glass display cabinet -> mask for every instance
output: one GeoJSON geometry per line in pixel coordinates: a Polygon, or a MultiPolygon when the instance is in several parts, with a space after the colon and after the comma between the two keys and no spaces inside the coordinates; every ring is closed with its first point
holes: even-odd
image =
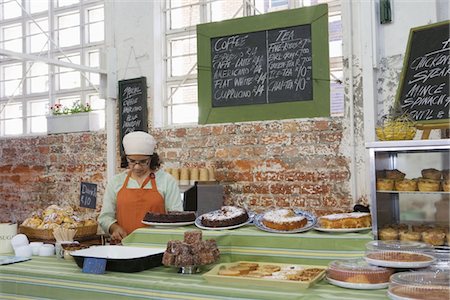
{"type": "Polygon", "coordinates": [[[418,225],[449,226],[449,212],[450,192],[444,190],[444,172],[447,179],[450,163],[450,139],[442,139],[440,140],[418,140],[396,141],[383,141],[366,143],[370,158],[370,165],[371,205],[373,232],[375,239],[379,238],[379,230],[385,226],[396,224],[418,225]],[[442,172],[439,189],[434,191],[421,191],[417,190],[401,191],[395,189],[377,189],[377,181],[386,176],[386,170],[397,170],[405,174],[405,178],[418,180],[422,175],[423,169],[435,169],[442,172]]]}

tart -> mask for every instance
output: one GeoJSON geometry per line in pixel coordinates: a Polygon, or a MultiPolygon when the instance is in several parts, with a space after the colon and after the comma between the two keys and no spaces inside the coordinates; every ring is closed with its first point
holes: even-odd
{"type": "Polygon", "coordinates": [[[433,168],[428,168],[430,169],[423,169],[421,172],[423,178],[428,179],[436,180],[440,180],[442,175],[441,171],[437,170],[433,168]]]}
{"type": "Polygon", "coordinates": [[[404,179],[406,174],[396,169],[392,170],[386,170],[386,177],[387,179],[402,180],[404,179]]]}
{"type": "Polygon", "coordinates": [[[401,241],[420,241],[422,237],[422,235],[420,232],[408,231],[400,231],[399,236],[401,241]]]}
{"type": "Polygon", "coordinates": [[[395,189],[398,191],[416,191],[417,189],[417,181],[409,179],[405,179],[401,180],[395,181],[395,189]]]}
{"type": "Polygon", "coordinates": [[[329,215],[320,217],[318,221],[320,227],[325,228],[331,229],[352,228],[365,228],[371,226],[371,213],[365,213],[353,212],[349,213],[333,214],[329,215]]]}
{"type": "Polygon", "coordinates": [[[332,261],[329,265],[327,271],[327,277],[338,281],[361,284],[373,284],[388,283],[389,279],[393,272],[393,269],[375,266],[369,264],[364,260],[359,258],[357,259],[340,260],[332,261]]]}
{"type": "Polygon", "coordinates": [[[389,179],[381,178],[382,179],[377,179],[376,184],[377,191],[378,190],[393,190],[394,188],[394,181],[393,179],[389,179]]]}
{"type": "Polygon", "coordinates": [[[397,229],[389,227],[387,227],[380,230],[379,235],[380,240],[398,240],[398,234],[399,234],[397,229]]]}
{"type": "Polygon", "coordinates": [[[418,184],[418,190],[424,192],[428,192],[439,191],[440,189],[440,182],[439,180],[427,179],[419,179],[418,184]]]}

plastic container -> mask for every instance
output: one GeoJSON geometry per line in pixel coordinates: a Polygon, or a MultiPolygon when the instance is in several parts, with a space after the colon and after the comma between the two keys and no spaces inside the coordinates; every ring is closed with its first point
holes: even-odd
{"type": "Polygon", "coordinates": [[[433,255],[436,259],[436,261],[431,265],[425,269],[426,271],[441,272],[446,272],[450,274],[450,247],[446,246],[447,247],[440,247],[436,249],[430,253],[429,254],[433,255]]]}
{"type": "Polygon", "coordinates": [[[329,265],[327,271],[327,279],[330,279],[348,283],[357,284],[373,285],[374,284],[387,284],[383,287],[386,287],[389,282],[389,278],[393,273],[393,269],[375,266],[368,264],[364,259],[360,259],[338,260],[332,261],[329,265]]]}
{"type": "Polygon", "coordinates": [[[405,272],[397,273],[391,276],[388,293],[388,296],[392,299],[412,299],[435,300],[450,299],[450,274],[441,272],[436,273],[428,271],[428,272],[422,271],[424,272],[405,272]]]}
{"type": "Polygon", "coordinates": [[[424,243],[411,241],[385,241],[375,240],[366,244],[366,253],[364,258],[369,264],[378,266],[394,268],[422,268],[430,266],[436,259],[432,254],[432,247],[429,245],[424,243]]]}

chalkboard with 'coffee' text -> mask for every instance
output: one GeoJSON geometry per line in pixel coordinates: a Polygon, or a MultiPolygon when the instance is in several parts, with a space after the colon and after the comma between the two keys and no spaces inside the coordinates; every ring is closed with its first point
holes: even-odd
{"type": "Polygon", "coordinates": [[[328,7],[325,3],[319,5],[217,22],[201,24],[197,26],[198,95],[199,115],[199,124],[281,119],[311,117],[330,117],[330,79],[328,43],[328,7]]]}
{"type": "Polygon", "coordinates": [[[147,90],[146,77],[142,77],[131,79],[119,81],[119,121],[120,141],[119,139],[121,158],[122,156],[121,167],[126,167],[127,165],[124,153],[122,142],[123,137],[128,133],[135,131],[148,131],[148,121],[147,98],[147,90]]]}
{"type": "Polygon", "coordinates": [[[291,27],[240,34],[224,37],[213,38],[211,42],[212,56],[212,97],[213,107],[218,107],[238,105],[271,103],[295,101],[312,101],[312,60],[311,37],[311,26],[308,24],[291,27]]]}
{"type": "Polygon", "coordinates": [[[397,101],[403,111],[408,113],[413,119],[419,123],[444,123],[449,121],[450,117],[450,87],[449,83],[450,73],[450,39],[449,32],[450,22],[447,21],[411,29],[398,91],[397,92],[397,101]]]}

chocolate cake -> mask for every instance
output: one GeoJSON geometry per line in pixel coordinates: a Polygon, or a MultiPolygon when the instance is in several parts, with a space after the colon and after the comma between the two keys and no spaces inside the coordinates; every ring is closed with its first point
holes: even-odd
{"type": "Polygon", "coordinates": [[[170,223],[187,222],[191,222],[195,221],[196,217],[195,212],[191,211],[169,211],[166,213],[159,213],[147,212],[144,218],[144,221],[148,222],[161,223],[170,223]]]}
{"type": "Polygon", "coordinates": [[[225,227],[237,225],[243,223],[247,221],[249,217],[247,211],[242,208],[231,206],[224,206],[219,210],[213,211],[202,215],[201,219],[201,223],[203,226],[216,228],[217,227],[225,227]]]}

